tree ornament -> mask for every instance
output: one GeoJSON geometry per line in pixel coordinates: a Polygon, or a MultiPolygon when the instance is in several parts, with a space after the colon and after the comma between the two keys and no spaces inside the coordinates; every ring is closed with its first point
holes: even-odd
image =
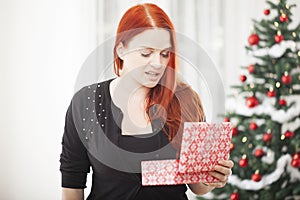
{"type": "Polygon", "coordinates": [[[280,43],[284,38],[283,35],[279,34],[278,34],[274,36],[274,39],[276,43],[280,43]]]}
{"type": "Polygon", "coordinates": [[[240,160],[239,161],[239,166],[244,168],[248,166],[248,161],[245,154],[244,154],[240,160]]]}
{"type": "Polygon", "coordinates": [[[283,146],[281,150],[282,153],[286,153],[288,149],[287,146],[283,146]]]}
{"type": "Polygon", "coordinates": [[[290,7],[287,3],[286,5],[286,9],[288,9],[289,11],[290,7]]]}
{"type": "Polygon", "coordinates": [[[283,76],[281,78],[282,83],[286,85],[290,84],[292,81],[292,77],[287,73],[289,72],[285,72],[283,76]]]}
{"type": "Polygon", "coordinates": [[[300,168],[300,153],[295,153],[292,157],[291,165],[296,168],[300,168]]]}
{"type": "Polygon", "coordinates": [[[230,200],[239,200],[240,198],[240,197],[239,193],[235,192],[230,195],[230,200]]]}
{"type": "Polygon", "coordinates": [[[230,143],[230,151],[232,151],[235,147],[233,143],[230,143]]]}
{"type": "Polygon", "coordinates": [[[254,174],[253,173],[251,179],[256,182],[259,182],[260,181],[262,177],[260,173],[259,175],[259,170],[256,170],[254,174]]]}
{"type": "Polygon", "coordinates": [[[272,133],[267,133],[269,132],[265,133],[264,133],[263,137],[263,141],[266,142],[270,142],[271,141],[273,136],[272,133]]]}
{"type": "Polygon", "coordinates": [[[255,71],[255,65],[252,64],[248,66],[248,69],[249,73],[254,73],[255,71]]]}
{"type": "Polygon", "coordinates": [[[284,134],[286,138],[292,138],[294,136],[294,132],[288,131],[287,130],[284,134]]]}
{"type": "Polygon", "coordinates": [[[300,152],[296,153],[294,153],[292,157],[293,160],[298,159],[300,159],[300,152]]]}
{"type": "Polygon", "coordinates": [[[260,39],[258,35],[256,34],[252,34],[248,37],[248,41],[251,46],[254,45],[258,44],[260,39]]]}
{"type": "Polygon", "coordinates": [[[283,13],[282,13],[279,18],[280,22],[284,22],[283,23],[288,21],[288,15],[287,15],[283,13]]]}
{"type": "Polygon", "coordinates": [[[245,75],[241,75],[240,77],[240,81],[243,82],[245,82],[247,78],[245,75]]]}
{"type": "Polygon", "coordinates": [[[230,122],[230,119],[227,117],[225,117],[224,120],[224,122],[230,122]]]}
{"type": "Polygon", "coordinates": [[[275,84],[276,88],[280,88],[281,85],[280,82],[276,82],[275,84]]]}
{"type": "Polygon", "coordinates": [[[256,123],[255,122],[251,122],[249,126],[250,130],[256,130],[258,127],[256,123]]]}
{"type": "Polygon", "coordinates": [[[297,36],[296,32],[292,32],[292,35],[295,39],[297,36]]]}
{"type": "Polygon", "coordinates": [[[293,160],[291,161],[291,165],[296,168],[300,168],[300,159],[296,159],[298,160],[293,160]]]}
{"type": "Polygon", "coordinates": [[[259,103],[258,99],[256,97],[252,96],[250,98],[249,96],[246,100],[246,105],[250,108],[252,108],[258,105],[259,103]]]}
{"type": "Polygon", "coordinates": [[[280,106],[286,106],[287,104],[286,100],[282,99],[280,99],[278,103],[280,106]]]}
{"type": "Polygon", "coordinates": [[[236,136],[238,133],[238,129],[235,127],[233,127],[232,130],[232,136],[236,136]]]}
{"type": "Polygon", "coordinates": [[[259,148],[260,149],[256,149],[254,153],[255,157],[258,157],[259,158],[263,156],[264,155],[264,151],[263,150],[259,148]]]}
{"type": "Polygon", "coordinates": [[[267,91],[267,96],[270,97],[274,97],[275,96],[275,92],[273,88],[274,87],[270,87],[268,93],[267,91]]]}
{"type": "Polygon", "coordinates": [[[248,146],[249,149],[252,149],[253,148],[253,144],[251,143],[249,143],[248,146]]]}
{"type": "Polygon", "coordinates": [[[245,143],[246,143],[248,139],[245,135],[242,139],[242,142],[245,143]]]}
{"type": "Polygon", "coordinates": [[[265,9],[264,12],[265,15],[269,15],[270,14],[270,10],[269,9],[265,9]]]}

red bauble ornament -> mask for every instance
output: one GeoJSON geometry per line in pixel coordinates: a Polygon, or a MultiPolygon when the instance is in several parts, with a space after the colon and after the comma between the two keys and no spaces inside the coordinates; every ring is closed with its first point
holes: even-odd
{"type": "Polygon", "coordinates": [[[238,129],[235,127],[233,127],[232,130],[232,136],[236,136],[238,133],[238,129]]]}
{"type": "Polygon", "coordinates": [[[267,92],[267,96],[270,97],[274,97],[275,95],[275,91],[274,90],[270,90],[267,92]]]}
{"type": "Polygon", "coordinates": [[[294,133],[290,131],[286,131],[284,134],[286,138],[292,138],[294,135],[294,133]]]}
{"type": "Polygon", "coordinates": [[[243,82],[245,82],[247,78],[245,75],[241,75],[240,77],[240,81],[243,82]]]}
{"type": "Polygon", "coordinates": [[[283,35],[276,35],[275,34],[274,39],[276,43],[280,43],[284,38],[283,35]]]}
{"type": "Polygon", "coordinates": [[[248,69],[249,73],[254,73],[255,71],[255,65],[252,64],[248,66],[248,69]]]}
{"type": "Polygon", "coordinates": [[[260,39],[258,35],[256,34],[252,34],[248,37],[248,41],[251,46],[254,45],[258,44],[260,39]]]}
{"type": "Polygon", "coordinates": [[[245,155],[243,155],[243,156],[239,161],[239,166],[244,168],[248,166],[248,160],[247,160],[245,155]]]}
{"type": "Polygon", "coordinates": [[[246,100],[246,105],[250,108],[252,108],[258,105],[259,103],[258,99],[256,97],[250,96],[252,97],[248,97],[246,100]]]}
{"type": "Polygon", "coordinates": [[[293,160],[300,159],[300,152],[293,154],[292,158],[293,160]]]}
{"type": "Polygon", "coordinates": [[[235,192],[231,194],[230,199],[231,200],[239,200],[240,199],[240,195],[236,192],[235,192]]]}
{"type": "Polygon", "coordinates": [[[258,127],[256,123],[255,122],[251,122],[249,126],[250,130],[256,130],[258,127]]]}
{"type": "Polygon", "coordinates": [[[296,168],[300,168],[300,153],[295,153],[292,157],[291,165],[296,168]]]}
{"type": "Polygon", "coordinates": [[[284,14],[281,14],[279,18],[280,22],[287,22],[288,20],[288,15],[287,15],[283,13],[284,14]]]}
{"type": "Polygon", "coordinates": [[[300,168],[300,159],[296,159],[291,161],[291,165],[296,168],[300,168]]]}
{"type": "Polygon", "coordinates": [[[282,76],[281,79],[282,83],[284,83],[286,85],[290,84],[292,81],[292,77],[290,75],[286,74],[282,76]]]}
{"type": "Polygon", "coordinates": [[[227,117],[225,117],[224,120],[224,122],[230,122],[230,119],[227,117]]]}
{"type": "Polygon", "coordinates": [[[286,106],[287,104],[286,100],[282,99],[280,99],[278,103],[279,103],[280,106],[286,106]]]}
{"type": "Polygon", "coordinates": [[[261,173],[260,175],[258,171],[256,171],[254,175],[253,173],[251,179],[256,182],[259,182],[262,178],[261,173]]]}
{"type": "Polygon", "coordinates": [[[265,142],[270,142],[271,141],[273,136],[272,133],[265,133],[263,136],[264,143],[265,142]]]}
{"type": "Polygon", "coordinates": [[[270,10],[269,9],[265,9],[264,12],[265,15],[269,15],[270,14],[270,10]]]}
{"type": "Polygon", "coordinates": [[[255,156],[257,157],[261,157],[265,154],[264,153],[262,149],[256,149],[254,153],[255,156]]]}

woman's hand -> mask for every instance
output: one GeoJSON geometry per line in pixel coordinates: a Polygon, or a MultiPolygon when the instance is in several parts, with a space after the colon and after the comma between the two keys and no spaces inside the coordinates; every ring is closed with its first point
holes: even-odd
{"type": "Polygon", "coordinates": [[[220,188],[225,186],[227,182],[229,177],[232,173],[232,171],[231,170],[234,165],[233,161],[229,160],[222,160],[217,163],[219,164],[215,166],[214,171],[210,171],[209,174],[219,180],[219,182],[211,183],[204,183],[205,185],[213,187],[220,188]]]}
{"type": "Polygon", "coordinates": [[[213,183],[202,183],[188,184],[192,192],[198,195],[202,195],[207,193],[214,189],[215,188],[220,188],[225,186],[228,180],[228,177],[232,174],[231,170],[234,165],[234,163],[230,160],[222,160],[217,163],[219,164],[215,166],[214,171],[211,171],[208,173],[220,181],[213,183]]]}
{"type": "Polygon", "coordinates": [[[64,188],[62,188],[62,200],[84,200],[84,190],[82,189],[64,188]]]}

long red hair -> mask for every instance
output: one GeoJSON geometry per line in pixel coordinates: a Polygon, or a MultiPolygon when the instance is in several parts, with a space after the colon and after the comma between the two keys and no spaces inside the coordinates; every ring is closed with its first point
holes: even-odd
{"type": "Polygon", "coordinates": [[[161,123],[161,127],[167,135],[169,139],[176,148],[180,148],[183,121],[203,121],[204,116],[201,102],[199,96],[188,85],[177,79],[176,74],[178,63],[176,53],[176,40],[174,27],[170,19],[164,11],[155,4],[147,3],[136,5],[128,9],[121,19],[118,26],[114,49],[114,70],[116,75],[119,76],[123,66],[123,61],[118,56],[117,51],[117,47],[121,42],[125,47],[131,38],[148,29],[155,28],[163,28],[169,31],[172,48],[170,51],[170,58],[166,69],[159,83],[155,87],[150,89],[146,99],[146,111],[150,120],[160,119],[161,123]],[[164,126],[165,122],[167,126],[164,126]]]}

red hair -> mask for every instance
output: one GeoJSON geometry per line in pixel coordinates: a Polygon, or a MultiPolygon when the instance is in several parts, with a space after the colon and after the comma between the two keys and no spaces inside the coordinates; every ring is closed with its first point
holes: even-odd
{"type": "Polygon", "coordinates": [[[197,94],[187,85],[177,80],[176,75],[177,65],[175,29],[170,19],[164,11],[155,4],[146,3],[136,5],[127,10],[121,19],[118,26],[114,49],[114,70],[116,75],[119,76],[123,66],[123,61],[118,57],[117,50],[117,46],[121,43],[125,46],[130,40],[130,39],[148,29],[158,28],[162,28],[169,31],[172,48],[170,51],[170,58],[165,71],[159,83],[153,88],[151,88],[146,98],[146,111],[151,122],[156,119],[161,119],[161,125],[164,131],[168,136],[169,140],[177,147],[180,147],[180,144],[182,132],[182,125],[184,121],[202,121],[204,116],[201,101],[197,94]],[[177,132],[180,133],[177,138],[173,140],[177,134],[177,132]],[[168,130],[165,130],[164,123],[165,122],[168,130]]]}

